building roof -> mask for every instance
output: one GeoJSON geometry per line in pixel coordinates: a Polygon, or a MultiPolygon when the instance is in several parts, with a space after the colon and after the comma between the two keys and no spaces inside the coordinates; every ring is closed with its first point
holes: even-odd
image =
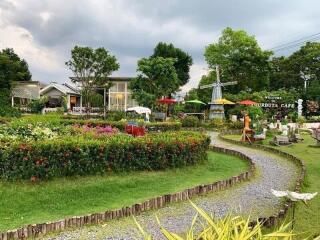
{"type": "Polygon", "coordinates": [[[69,94],[80,95],[79,90],[77,88],[65,83],[63,84],[59,84],[55,82],[51,82],[51,83],[42,89],[40,91],[40,95],[42,95],[54,88],[63,93],[64,94],[69,94]]]}
{"type": "Polygon", "coordinates": [[[14,84],[12,94],[13,97],[21,98],[34,99],[39,99],[40,97],[39,90],[40,92],[40,85],[38,81],[16,81],[18,82],[14,82],[14,84]]]}

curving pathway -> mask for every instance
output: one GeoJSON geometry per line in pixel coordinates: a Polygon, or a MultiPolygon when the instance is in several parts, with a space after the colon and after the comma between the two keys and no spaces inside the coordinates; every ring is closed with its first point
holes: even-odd
{"type": "MultiPolygon", "coordinates": [[[[257,176],[252,180],[226,190],[195,198],[193,201],[202,208],[218,217],[222,216],[231,211],[244,215],[249,214],[254,217],[263,216],[269,216],[277,212],[280,207],[280,201],[270,193],[270,188],[282,190],[293,188],[296,179],[298,175],[298,169],[296,165],[290,161],[269,153],[255,149],[224,142],[218,139],[218,133],[214,132],[209,132],[212,145],[221,146],[241,152],[253,159],[256,165],[257,176]]],[[[187,201],[170,205],[155,211],[146,212],[136,217],[138,221],[144,228],[147,232],[152,234],[155,239],[161,239],[162,236],[155,218],[156,213],[163,226],[172,231],[179,233],[185,232],[188,229],[195,214],[195,211],[187,201]]],[[[141,238],[131,217],[108,222],[102,225],[94,226],[61,233],[55,236],[49,237],[46,239],[55,240],[88,239],[132,239],[141,238]]]]}

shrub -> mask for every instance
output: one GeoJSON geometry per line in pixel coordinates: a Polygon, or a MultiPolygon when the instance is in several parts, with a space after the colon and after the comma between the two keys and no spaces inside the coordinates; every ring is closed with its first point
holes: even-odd
{"type": "Polygon", "coordinates": [[[182,127],[198,127],[200,126],[200,122],[198,118],[194,116],[188,116],[183,119],[182,120],[182,127]]]}
{"type": "Polygon", "coordinates": [[[0,174],[1,178],[10,179],[47,179],[53,177],[79,175],[124,171],[149,170],[160,170],[168,168],[174,168],[198,163],[207,159],[207,151],[210,141],[209,137],[199,133],[193,132],[168,132],[160,134],[156,133],[137,138],[122,134],[102,137],[98,139],[80,136],[60,138],[49,140],[14,143],[0,147],[0,174]]]}

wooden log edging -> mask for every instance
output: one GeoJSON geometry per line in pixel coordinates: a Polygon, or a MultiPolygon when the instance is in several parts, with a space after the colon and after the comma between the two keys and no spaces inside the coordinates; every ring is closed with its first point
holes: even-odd
{"type": "MultiPolygon", "coordinates": [[[[271,147],[258,144],[252,144],[247,142],[243,142],[227,138],[223,135],[232,134],[238,134],[242,132],[238,131],[234,131],[231,130],[222,132],[217,136],[222,140],[234,144],[248,147],[252,147],[269,152],[276,154],[280,156],[288,159],[294,162],[300,169],[300,173],[296,181],[294,192],[301,192],[301,188],[305,177],[306,169],[305,165],[302,159],[298,158],[293,155],[271,147]]],[[[264,226],[269,227],[274,226],[279,223],[285,216],[288,211],[292,206],[292,201],[288,200],[284,202],[284,203],[278,213],[274,215],[267,217],[262,217],[257,220],[264,226]]],[[[254,225],[256,224],[256,220],[250,224],[254,225]]]]}
{"type": "Polygon", "coordinates": [[[74,227],[81,227],[85,225],[94,224],[139,214],[146,211],[161,208],[168,204],[187,200],[195,196],[206,194],[229,188],[235,185],[248,180],[254,175],[255,169],[255,165],[252,159],[248,156],[240,152],[222,147],[210,146],[210,150],[235,156],[249,162],[249,169],[245,172],[225,180],[221,180],[213,183],[212,184],[200,185],[178,192],[172,194],[168,194],[152,198],[141,203],[137,203],[130,206],[114,210],[108,210],[103,212],[90,214],[82,216],[76,216],[55,221],[37,224],[31,224],[17,229],[6,231],[0,234],[0,240],[24,239],[38,237],[46,234],[50,232],[58,231],[74,227]]]}

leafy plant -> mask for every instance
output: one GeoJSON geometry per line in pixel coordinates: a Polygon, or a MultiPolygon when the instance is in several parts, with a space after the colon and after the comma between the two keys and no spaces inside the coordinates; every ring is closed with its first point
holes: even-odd
{"type": "Polygon", "coordinates": [[[185,117],[185,118],[181,120],[183,128],[184,127],[198,127],[200,126],[200,122],[198,118],[195,116],[189,116],[185,117]]]}
{"type": "MultiPolygon", "coordinates": [[[[291,240],[297,235],[292,232],[290,223],[284,223],[270,233],[264,234],[262,223],[258,221],[254,226],[250,222],[250,217],[246,218],[238,216],[233,216],[230,214],[221,219],[215,219],[203,210],[191,202],[191,205],[196,209],[197,213],[192,222],[189,230],[182,236],[169,231],[162,226],[158,218],[157,220],[164,238],[170,240],[192,240],[196,239],[219,240],[227,240],[231,239],[236,240],[264,240],[268,239],[273,240],[278,240],[282,239],[291,240]],[[200,220],[198,216],[202,217],[200,220]]],[[[134,219],[138,229],[142,235],[144,239],[149,240],[153,239],[151,235],[145,232],[141,225],[134,219]]]]}

